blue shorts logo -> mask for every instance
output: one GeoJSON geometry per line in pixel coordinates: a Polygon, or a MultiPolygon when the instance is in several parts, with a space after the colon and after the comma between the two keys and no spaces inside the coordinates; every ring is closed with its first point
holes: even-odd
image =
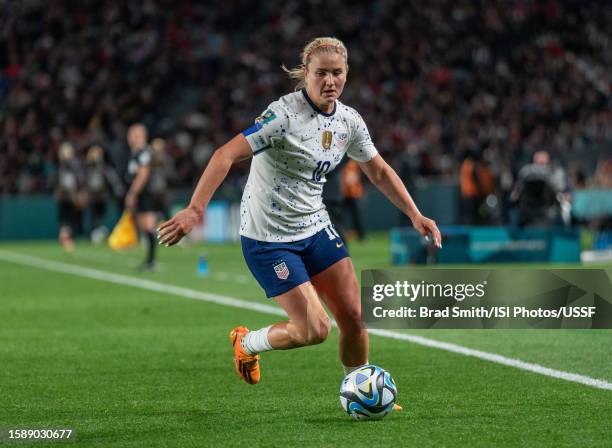
{"type": "Polygon", "coordinates": [[[274,266],[274,269],[278,278],[282,280],[286,280],[288,277],[290,272],[285,262],[280,262],[274,266]]]}

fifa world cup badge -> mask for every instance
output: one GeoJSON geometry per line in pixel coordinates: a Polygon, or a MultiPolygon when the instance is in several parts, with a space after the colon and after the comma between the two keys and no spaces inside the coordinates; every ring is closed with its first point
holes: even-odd
{"type": "Polygon", "coordinates": [[[332,142],[332,132],[330,131],[324,131],[322,135],[322,145],[325,150],[327,150],[331,148],[332,142]]]}
{"type": "Polygon", "coordinates": [[[255,122],[260,125],[263,125],[275,119],[276,115],[274,111],[269,109],[265,111],[265,113],[255,119],[255,122]]]}

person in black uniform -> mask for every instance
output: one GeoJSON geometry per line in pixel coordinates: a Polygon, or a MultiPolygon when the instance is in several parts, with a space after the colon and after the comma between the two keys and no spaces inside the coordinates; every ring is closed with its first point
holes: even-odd
{"type": "Polygon", "coordinates": [[[106,163],[104,155],[104,149],[98,145],[94,145],[87,151],[85,170],[86,175],[85,186],[87,197],[87,203],[90,214],[91,222],[91,238],[94,243],[100,242],[104,239],[108,232],[104,224],[108,201],[113,197],[117,199],[123,198],[124,190],[123,183],[114,169],[106,163]]]}
{"type": "Polygon", "coordinates": [[[129,186],[125,199],[125,208],[132,211],[136,218],[136,223],[140,232],[144,232],[147,242],[147,257],[141,267],[144,270],[153,270],[155,266],[155,239],[154,232],[156,224],[156,216],[153,198],[149,186],[151,174],[152,153],[147,143],[148,136],[146,127],[140,122],[129,126],[127,138],[131,152],[131,156],[128,163],[127,182],[129,186]]]}
{"type": "Polygon", "coordinates": [[[80,219],[82,215],[81,210],[83,202],[82,193],[83,181],[81,167],[79,162],[75,155],[75,150],[72,144],[68,142],[64,142],[60,146],[58,153],[59,163],[55,182],[54,195],[58,202],[59,236],[59,240],[64,250],[71,252],[74,248],[73,236],[80,231],[81,227],[80,219]]]}

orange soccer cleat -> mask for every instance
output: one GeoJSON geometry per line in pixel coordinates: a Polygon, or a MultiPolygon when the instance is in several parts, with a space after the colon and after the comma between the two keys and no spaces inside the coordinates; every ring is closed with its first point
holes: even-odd
{"type": "Polygon", "coordinates": [[[250,355],[244,351],[241,345],[241,339],[249,332],[248,328],[242,326],[238,326],[231,331],[229,336],[234,350],[235,360],[235,370],[240,377],[249,384],[257,384],[260,379],[259,355],[250,355]]]}

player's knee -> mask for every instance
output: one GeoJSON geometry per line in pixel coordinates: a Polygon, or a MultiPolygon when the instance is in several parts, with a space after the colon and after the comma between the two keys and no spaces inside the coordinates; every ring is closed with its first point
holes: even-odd
{"type": "Polygon", "coordinates": [[[308,325],[306,324],[300,325],[296,323],[294,331],[290,333],[290,337],[294,346],[301,347],[309,345],[310,338],[309,335],[310,334],[308,325]]]}
{"type": "Polygon", "coordinates": [[[306,323],[298,329],[296,343],[301,346],[314,345],[321,343],[328,337],[331,329],[331,322],[328,316],[325,315],[306,323]]]}
{"type": "Polygon", "coordinates": [[[331,319],[326,315],[320,319],[318,323],[316,332],[315,333],[315,343],[320,343],[326,340],[331,330],[331,319]]]}

